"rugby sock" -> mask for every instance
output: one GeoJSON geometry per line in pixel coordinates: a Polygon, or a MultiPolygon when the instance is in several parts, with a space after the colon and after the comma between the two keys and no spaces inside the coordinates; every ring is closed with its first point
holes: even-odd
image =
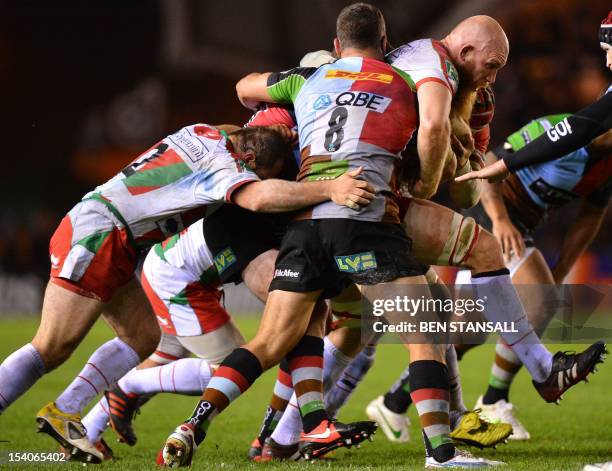
{"type": "Polygon", "coordinates": [[[352,359],[339,350],[327,336],[323,340],[324,345],[323,358],[323,390],[325,394],[330,390],[337,380],[340,375],[350,363],[352,359]]]}
{"type": "Polygon", "coordinates": [[[453,345],[450,343],[447,347],[446,356],[446,363],[449,377],[450,399],[450,410],[460,412],[458,413],[463,413],[467,411],[467,409],[463,401],[459,366],[457,356],[453,345]]]}
{"type": "MultiPolygon", "coordinates": [[[[293,394],[289,402],[289,406],[281,418],[277,427],[271,435],[273,440],[280,444],[285,445],[295,444],[299,441],[299,437],[302,427],[296,395],[293,394]]],[[[351,359],[340,351],[326,336],[324,342],[323,369],[323,390],[325,391],[330,385],[334,385],[339,375],[348,365],[351,359]]],[[[327,398],[330,394],[326,392],[324,401],[327,410],[327,398]]]]}
{"type": "Polygon", "coordinates": [[[326,393],[324,399],[327,412],[331,417],[335,417],[338,411],[348,400],[374,363],[376,349],[376,345],[366,345],[360,353],[350,362],[334,385],[330,391],[326,393]]]}
{"type": "Polygon", "coordinates": [[[85,426],[87,433],[87,437],[91,443],[95,443],[100,440],[100,438],[108,426],[109,414],[109,408],[107,400],[105,396],[102,397],[90,410],[82,420],[82,424],[85,426]]]}
{"type": "Polygon", "coordinates": [[[0,413],[31,387],[36,383],[36,382],[46,371],[44,363],[38,351],[31,344],[27,344],[22,347],[8,356],[0,366],[0,413]]]}
{"type": "Polygon", "coordinates": [[[200,395],[209,383],[212,373],[211,367],[206,360],[199,358],[183,358],[162,366],[142,369],[134,369],[119,380],[118,385],[122,391],[129,395],[137,395],[161,392],[166,392],[190,395],[200,395]]]}
{"type": "Polygon", "coordinates": [[[264,444],[266,438],[270,436],[277,426],[282,417],[293,394],[293,389],[290,372],[287,360],[283,359],[279,365],[277,378],[275,384],[272,397],[266,410],[266,414],[258,437],[260,444],[264,444]]]}
{"type": "Polygon", "coordinates": [[[255,355],[245,348],[238,348],[226,357],[214,374],[190,418],[186,422],[194,427],[196,444],[198,444],[203,440],[212,419],[227,407],[233,401],[246,391],[263,372],[261,364],[255,355]]]}
{"type": "Polygon", "coordinates": [[[302,421],[304,433],[308,433],[317,427],[323,420],[328,419],[323,400],[323,354],[324,346],[323,339],[315,336],[305,335],[291,351],[287,356],[291,372],[292,380],[302,421]]]}
{"type": "Polygon", "coordinates": [[[412,399],[410,393],[409,376],[410,378],[410,367],[407,367],[402,373],[397,381],[392,386],[388,392],[384,395],[384,405],[393,412],[399,414],[405,414],[412,402],[412,399]]]}
{"type": "Polygon", "coordinates": [[[95,351],[79,374],[62,394],[56,399],[56,406],[65,413],[81,413],[85,406],[94,398],[112,385],[131,369],[140,363],[140,359],[138,355],[129,345],[117,337],[104,344],[95,351]]]}
{"type": "Polygon", "coordinates": [[[412,399],[418,412],[422,428],[427,454],[434,457],[437,462],[446,462],[455,455],[455,450],[450,437],[449,408],[449,380],[447,368],[444,364],[433,360],[421,360],[410,363],[409,381],[412,399]]]}
{"type": "Polygon", "coordinates": [[[291,445],[299,442],[300,434],[302,430],[302,421],[300,415],[300,410],[297,403],[296,395],[293,393],[286,409],[273,432],[272,432],[271,437],[275,442],[284,445],[291,445]]]}
{"type": "Polygon", "coordinates": [[[489,378],[488,388],[483,397],[483,403],[488,405],[493,404],[500,400],[508,401],[508,395],[510,386],[515,376],[522,365],[516,354],[500,338],[496,346],[494,361],[489,378]]]}
{"type": "Polygon", "coordinates": [[[472,275],[472,283],[476,297],[485,301],[486,306],[484,313],[487,320],[493,322],[514,322],[514,326],[517,332],[503,332],[499,334],[511,348],[528,370],[535,382],[542,382],[549,376],[552,369],[552,355],[541,342],[527,318],[524,308],[512,283],[507,269],[500,270],[472,275]]]}

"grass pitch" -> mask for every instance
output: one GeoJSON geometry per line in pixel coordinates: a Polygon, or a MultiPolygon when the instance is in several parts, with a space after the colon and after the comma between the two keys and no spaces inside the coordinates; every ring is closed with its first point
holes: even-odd
{"type": "MultiPolygon", "coordinates": [[[[612,460],[612,366],[609,362],[601,366],[589,384],[580,384],[567,393],[560,406],[544,403],[533,389],[527,374],[521,370],[511,392],[511,399],[518,409],[518,416],[533,436],[530,442],[511,442],[489,451],[470,450],[477,455],[507,462],[511,470],[579,470],[587,463],[612,460]]],[[[213,423],[208,437],[197,453],[193,468],[233,470],[256,469],[298,469],[307,466],[312,469],[422,469],[424,461],[417,416],[413,407],[410,411],[412,441],[408,444],[396,445],[386,441],[382,432],[378,432],[373,443],[367,442],[359,449],[337,451],[332,460],[313,464],[296,463],[284,464],[256,464],[248,462],[245,456],[250,443],[257,434],[276,374],[271,371],[258,381],[252,388],[213,423]]],[[[39,408],[56,397],[78,372],[95,348],[113,335],[103,322],[99,322],[67,363],[41,380],[0,417],[0,464],[0,469],[6,467],[7,451],[52,452],[58,450],[55,443],[49,436],[36,434],[35,414],[39,408]]],[[[112,431],[106,432],[105,437],[118,457],[116,461],[99,465],[102,470],[146,470],[155,468],[154,459],[164,440],[177,424],[189,416],[197,398],[161,394],[145,406],[135,422],[139,440],[135,448],[116,443],[112,431]]],[[[346,421],[366,419],[364,408],[371,399],[384,392],[406,365],[407,355],[402,347],[397,345],[381,345],[373,370],[341,413],[339,419],[346,421]]],[[[465,400],[469,408],[485,389],[492,359],[493,345],[486,345],[468,353],[461,364],[465,400]]],[[[0,360],[30,340],[37,327],[37,320],[0,320],[0,360]]],[[[81,463],[55,464],[11,464],[10,468],[37,469],[62,466],[66,469],[82,469],[81,463]]],[[[253,335],[257,321],[252,317],[238,317],[237,321],[247,338],[253,335]]]]}

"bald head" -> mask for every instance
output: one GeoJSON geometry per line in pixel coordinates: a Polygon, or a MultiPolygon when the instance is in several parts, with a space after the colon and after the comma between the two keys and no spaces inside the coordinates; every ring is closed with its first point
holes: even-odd
{"type": "Polygon", "coordinates": [[[491,84],[495,81],[497,71],[506,64],[509,52],[509,44],[508,39],[501,25],[493,18],[483,15],[468,17],[458,24],[442,41],[448,50],[452,60],[459,70],[461,76],[460,78],[468,87],[476,89],[491,84]]]}

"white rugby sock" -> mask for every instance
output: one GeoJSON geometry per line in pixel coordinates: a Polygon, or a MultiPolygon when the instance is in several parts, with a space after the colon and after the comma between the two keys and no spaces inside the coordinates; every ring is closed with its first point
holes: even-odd
{"type": "Polygon", "coordinates": [[[342,372],[344,371],[352,359],[339,350],[327,336],[324,339],[323,371],[323,391],[325,395],[333,386],[342,372]]]}
{"type": "Polygon", "coordinates": [[[207,361],[199,358],[183,358],[162,366],[143,369],[134,369],[119,380],[118,385],[124,393],[138,395],[161,392],[165,392],[194,395],[200,395],[206,387],[212,375],[211,368],[207,361]]]}
{"type": "Polygon", "coordinates": [[[298,443],[302,429],[302,424],[296,397],[295,392],[291,398],[287,407],[276,427],[270,437],[276,442],[283,445],[290,445],[298,443]]]}
{"type": "Polygon", "coordinates": [[[517,293],[506,270],[473,275],[471,280],[477,299],[486,299],[486,307],[483,313],[488,321],[495,322],[514,322],[517,332],[506,332],[499,334],[520,359],[536,382],[543,382],[549,375],[552,369],[552,355],[541,342],[530,323],[517,293]]]}
{"type": "Polygon", "coordinates": [[[87,431],[87,437],[91,443],[95,443],[100,440],[100,438],[104,432],[108,427],[109,414],[108,411],[108,403],[105,396],[102,397],[92,408],[82,420],[82,422],[87,431]]]}
{"type": "Polygon", "coordinates": [[[366,345],[362,350],[349,364],[344,370],[329,392],[324,397],[326,409],[328,413],[331,417],[335,417],[338,411],[349,399],[359,384],[363,379],[373,364],[375,357],[376,345],[366,345]]]}
{"type": "Polygon", "coordinates": [[[95,351],[79,374],[62,394],[56,400],[57,407],[65,413],[80,413],[92,399],[110,387],[128,371],[141,362],[138,355],[129,345],[118,338],[114,338],[104,344],[95,351]]]}
{"type": "Polygon", "coordinates": [[[0,413],[37,382],[36,381],[46,372],[44,363],[38,351],[31,344],[27,344],[10,355],[0,365],[0,413]]]}

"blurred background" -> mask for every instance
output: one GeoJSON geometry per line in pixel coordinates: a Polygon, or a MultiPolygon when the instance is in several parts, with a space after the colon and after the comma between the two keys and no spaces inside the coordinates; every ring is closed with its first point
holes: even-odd
{"type": "MultiPolygon", "coordinates": [[[[1,130],[4,151],[0,219],[0,313],[38,312],[49,269],[48,240],[62,217],[87,191],[109,178],[139,153],[170,132],[194,122],[243,124],[250,115],[237,101],[233,84],[243,75],[252,71],[282,70],[295,66],[306,51],[331,48],[337,12],[351,0],[234,0],[219,2],[210,0],[54,1],[0,1],[0,91],[3,116],[1,130]]],[[[610,78],[597,38],[599,24],[611,6],[606,0],[520,0],[511,2],[496,0],[382,0],[373,2],[385,12],[391,42],[396,45],[423,37],[442,38],[458,21],[473,14],[490,14],[500,21],[510,40],[510,59],[495,83],[497,106],[492,128],[492,146],[532,118],[552,113],[575,111],[596,99],[607,88],[610,78]]],[[[611,217],[608,212],[607,223],[568,281],[579,283],[607,283],[612,282],[611,217]]],[[[539,242],[551,264],[572,215],[571,208],[538,233],[539,242]]]]}

